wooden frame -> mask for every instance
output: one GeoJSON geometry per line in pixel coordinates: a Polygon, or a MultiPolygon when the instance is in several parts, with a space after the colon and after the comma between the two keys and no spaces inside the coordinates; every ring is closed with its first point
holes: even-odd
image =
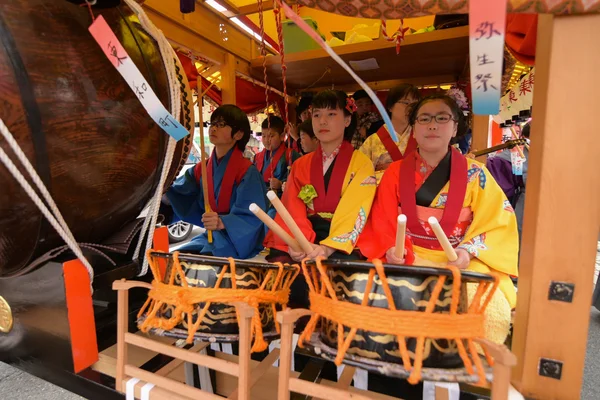
{"type": "MultiPolygon", "coordinates": [[[[222,399],[222,397],[203,391],[166,377],[167,374],[183,362],[187,362],[212,369],[221,373],[237,377],[238,383],[237,389],[227,398],[231,399],[250,400],[250,388],[266,373],[268,367],[280,356],[278,351],[273,352],[254,369],[250,370],[251,321],[254,314],[254,309],[244,303],[234,303],[239,317],[240,325],[238,363],[195,353],[207,347],[209,343],[199,343],[189,350],[180,349],[142,336],[133,334],[128,332],[128,299],[129,289],[136,288],[152,289],[150,283],[122,280],[113,282],[113,289],[118,291],[117,320],[117,349],[116,372],[116,388],[125,392],[129,379],[134,378],[155,385],[156,389],[151,391],[150,400],[201,398],[212,399],[222,399]],[[172,362],[155,373],[148,372],[128,363],[127,350],[128,344],[169,356],[175,358],[172,362]]],[[[140,394],[136,391],[136,398],[140,394]]]]}
{"type": "MultiPolygon", "coordinates": [[[[324,386],[318,383],[304,381],[291,376],[292,336],[295,322],[301,317],[313,315],[311,311],[303,309],[288,309],[277,314],[277,319],[281,326],[281,353],[279,369],[278,395],[277,400],[289,400],[291,391],[315,397],[324,398],[331,400],[345,400],[349,399],[366,400],[372,400],[367,391],[362,394],[348,391],[355,369],[346,367],[342,375],[334,387],[324,386]]],[[[516,357],[504,346],[493,343],[487,340],[477,340],[480,344],[485,345],[490,354],[494,359],[493,373],[494,381],[491,391],[491,400],[507,400],[510,389],[510,370],[516,363],[516,357]]],[[[436,400],[444,400],[444,390],[436,391],[436,400]]]]}

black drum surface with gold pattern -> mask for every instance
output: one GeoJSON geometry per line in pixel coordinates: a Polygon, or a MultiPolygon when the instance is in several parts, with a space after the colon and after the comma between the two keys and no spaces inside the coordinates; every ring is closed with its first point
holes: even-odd
{"type": "MultiPolygon", "coordinates": [[[[229,266],[229,260],[224,258],[187,254],[179,254],[179,260],[188,286],[195,288],[216,288],[219,276],[224,268],[229,266]]],[[[215,335],[219,341],[228,335],[236,335],[239,331],[235,305],[213,302],[209,307],[196,333],[197,338],[209,335],[215,335]]],[[[235,279],[237,289],[259,289],[264,282],[269,271],[278,268],[273,264],[235,260],[235,279]]],[[[272,305],[261,303],[258,308],[260,314],[261,324],[266,337],[275,331],[274,315],[272,305]]],[[[173,285],[182,286],[179,275],[170,273],[175,264],[172,254],[162,253],[153,253],[153,256],[162,258],[161,262],[166,262],[166,270],[165,277],[174,277],[173,285]]],[[[169,332],[162,333],[172,336],[186,338],[188,330],[188,320],[186,315],[182,322],[169,332]]],[[[218,288],[229,289],[233,287],[230,269],[223,274],[223,277],[218,288]]],[[[156,316],[167,319],[171,318],[174,307],[173,305],[163,305],[156,316]]],[[[196,323],[198,315],[206,303],[197,303],[192,316],[192,323],[196,323]]],[[[275,281],[275,274],[271,274],[263,290],[271,290],[275,281]]],[[[168,284],[167,278],[163,278],[163,283],[168,284]]],[[[140,318],[140,323],[145,319],[145,315],[140,318]]],[[[277,306],[278,311],[282,308],[277,306]]]]}
{"type": "MultiPolygon", "coordinates": [[[[424,312],[440,275],[431,273],[438,270],[448,274],[448,272],[431,267],[397,266],[385,265],[385,271],[397,310],[424,312]]],[[[373,265],[365,262],[352,262],[337,260],[327,260],[322,263],[328,267],[328,274],[338,300],[357,304],[361,304],[364,298],[368,275],[368,269],[373,265]]],[[[397,336],[374,332],[359,330],[346,353],[378,361],[402,364],[397,336]]],[[[423,356],[423,367],[448,368],[462,367],[463,363],[460,357],[455,341],[441,338],[426,338],[423,356]]],[[[368,307],[389,308],[380,277],[375,276],[368,302],[368,307]]],[[[336,348],[338,339],[336,323],[325,318],[321,318],[320,338],[328,346],[336,348]]],[[[466,312],[467,305],[466,282],[475,282],[481,280],[491,280],[489,276],[477,273],[463,272],[458,312],[466,312]]],[[[452,277],[448,276],[433,312],[438,313],[449,313],[452,294],[452,277]]],[[[410,358],[414,361],[416,342],[416,338],[405,338],[410,358]]],[[[348,335],[350,328],[344,325],[344,336],[348,335]]]]}

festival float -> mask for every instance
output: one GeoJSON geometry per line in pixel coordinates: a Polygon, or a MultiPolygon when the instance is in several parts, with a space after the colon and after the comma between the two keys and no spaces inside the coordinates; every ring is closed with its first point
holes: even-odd
{"type": "MultiPolygon", "coordinates": [[[[291,398],[364,399],[419,398],[507,398],[574,399],[580,395],[592,287],[589,283],[597,240],[599,187],[595,175],[599,141],[593,130],[600,80],[595,70],[600,58],[595,48],[600,32],[600,1],[454,1],[346,2],[211,0],[205,2],[148,0],[20,0],[0,3],[2,98],[0,133],[0,359],[87,398],[189,399],[194,398],[287,399],[291,398]],[[303,92],[335,88],[350,92],[365,88],[381,114],[387,90],[399,83],[413,83],[425,94],[450,89],[467,96],[472,135],[471,154],[484,162],[487,154],[509,147],[520,153],[529,144],[518,137],[521,124],[532,117],[529,185],[521,244],[517,303],[509,348],[486,339],[484,322],[499,280],[490,274],[462,271],[420,258],[411,266],[352,261],[322,260],[293,263],[266,262],[263,258],[237,260],[169,251],[166,228],[160,227],[159,202],[196,146],[205,161],[204,123],[212,106],[234,103],[249,115],[254,129],[265,111],[280,114],[286,123],[296,122],[295,105],[303,92]],[[311,309],[287,308],[290,285],[302,273],[310,291],[311,309]],[[563,163],[565,132],[577,132],[578,163],[563,163]],[[394,397],[382,390],[391,380],[424,385],[394,397]],[[326,360],[337,364],[337,382],[320,377],[326,360]],[[295,352],[310,359],[300,371],[293,366],[295,352]],[[573,118],[564,112],[566,98],[579,117],[573,118]]],[[[292,248],[302,250],[308,242],[276,196],[268,196],[289,229],[283,229],[256,206],[252,211],[292,248]]],[[[456,257],[444,228],[434,219],[430,223],[449,260],[456,257]]],[[[403,244],[407,219],[398,218],[397,247],[403,244]]]]}

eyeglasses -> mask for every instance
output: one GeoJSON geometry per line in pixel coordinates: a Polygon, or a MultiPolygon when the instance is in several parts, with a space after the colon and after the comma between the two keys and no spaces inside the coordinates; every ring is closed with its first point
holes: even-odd
{"type": "Polygon", "coordinates": [[[224,121],[217,121],[219,122],[208,123],[208,127],[224,128],[225,127],[229,125],[224,121]]]}
{"type": "Polygon", "coordinates": [[[441,113],[434,116],[427,114],[422,114],[418,116],[417,115],[416,122],[417,122],[422,125],[426,125],[428,124],[433,120],[440,124],[446,124],[451,121],[455,121],[454,120],[450,114],[445,113],[441,113]]]}

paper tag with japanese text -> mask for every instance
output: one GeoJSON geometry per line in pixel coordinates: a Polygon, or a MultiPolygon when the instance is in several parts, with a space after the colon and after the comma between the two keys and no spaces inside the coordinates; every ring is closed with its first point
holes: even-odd
{"type": "Polygon", "coordinates": [[[512,172],[514,175],[521,176],[523,175],[523,168],[525,159],[521,156],[517,148],[516,147],[512,149],[511,149],[510,153],[511,157],[512,172]]]}
{"type": "Polygon", "coordinates": [[[179,123],[162,104],[150,86],[129,56],[119,41],[102,16],[98,16],[88,29],[109,60],[126,81],[153,120],[168,134],[176,140],[180,140],[189,134],[186,128],[179,123]]]}
{"type": "Polygon", "coordinates": [[[470,63],[472,96],[473,102],[473,113],[479,115],[495,115],[499,113],[501,92],[506,16],[507,0],[470,0],[469,8],[470,63]]]}

